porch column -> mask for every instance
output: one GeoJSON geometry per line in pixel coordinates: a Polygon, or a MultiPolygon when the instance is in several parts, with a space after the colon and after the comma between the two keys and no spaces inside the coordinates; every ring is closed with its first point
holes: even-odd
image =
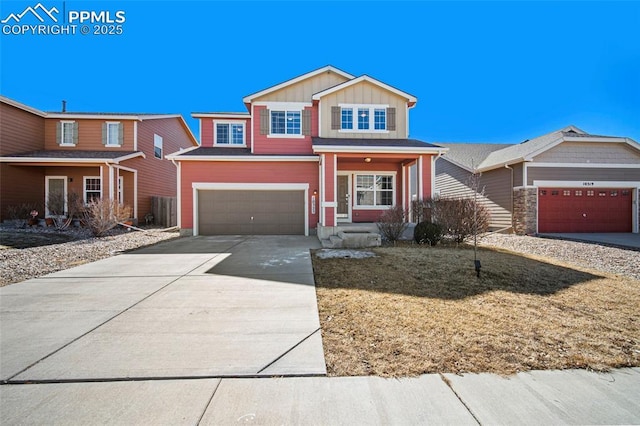
{"type": "Polygon", "coordinates": [[[420,199],[427,199],[433,197],[432,186],[434,183],[433,157],[432,155],[421,155],[418,159],[418,192],[420,199]]]}
{"type": "Polygon", "coordinates": [[[330,154],[323,154],[322,159],[322,174],[321,179],[323,179],[322,186],[322,200],[321,205],[323,220],[323,226],[336,226],[336,210],[337,206],[336,197],[336,187],[337,159],[336,154],[330,154]]]}
{"type": "Polygon", "coordinates": [[[106,164],[100,166],[101,188],[101,198],[106,199],[106,200],[111,199],[113,192],[113,168],[106,164]]]}

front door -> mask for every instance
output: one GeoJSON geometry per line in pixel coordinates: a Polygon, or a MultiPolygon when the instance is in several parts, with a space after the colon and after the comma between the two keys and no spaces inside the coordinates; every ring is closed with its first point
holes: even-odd
{"type": "Polygon", "coordinates": [[[349,220],[349,175],[337,175],[337,217],[340,219],[345,219],[349,220]]]}
{"type": "Polygon", "coordinates": [[[67,206],[67,176],[47,176],[46,179],[45,210],[46,217],[57,216],[55,217],[66,216],[67,206]]]}

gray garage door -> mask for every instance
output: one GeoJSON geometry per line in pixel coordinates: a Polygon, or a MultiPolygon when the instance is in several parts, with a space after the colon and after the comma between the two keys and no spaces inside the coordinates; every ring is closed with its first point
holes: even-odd
{"type": "Polygon", "coordinates": [[[304,206],[305,208],[304,191],[284,190],[198,190],[198,216],[199,220],[198,233],[202,235],[305,235],[305,229],[304,206]]]}

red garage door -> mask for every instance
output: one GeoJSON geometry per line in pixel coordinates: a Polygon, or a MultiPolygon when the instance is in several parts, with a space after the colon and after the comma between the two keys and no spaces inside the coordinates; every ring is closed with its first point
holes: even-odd
{"type": "Polygon", "coordinates": [[[538,194],[538,232],[543,233],[578,232],[632,232],[632,193],[631,189],[599,188],[586,189],[582,188],[540,188],[538,194]]]}

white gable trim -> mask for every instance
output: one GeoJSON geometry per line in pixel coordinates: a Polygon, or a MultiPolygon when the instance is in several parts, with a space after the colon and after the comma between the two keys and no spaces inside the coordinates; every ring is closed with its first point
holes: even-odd
{"type": "Polygon", "coordinates": [[[312,100],[319,100],[323,97],[330,94],[344,89],[358,83],[365,81],[380,87],[397,95],[404,98],[411,103],[416,103],[417,99],[416,97],[393,87],[366,75],[364,75],[359,77],[329,88],[317,93],[312,96],[312,100]]]}
{"type": "Polygon", "coordinates": [[[350,80],[356,77],[332,66],[326,66],[307,73],[263,90],[244,97],[243,100],[244,103],[251,103],[253,99],[257,98],[297,83],[325,72],[330,71],[350,80]]]}
{"type": "Polygon", "coordinates": [[[14,107],[25,111],[45,118],[48,114],[43,111],[36,109],[24,104],[1,95],[0,96],[0,102],[10,105],[14,107]]]}

